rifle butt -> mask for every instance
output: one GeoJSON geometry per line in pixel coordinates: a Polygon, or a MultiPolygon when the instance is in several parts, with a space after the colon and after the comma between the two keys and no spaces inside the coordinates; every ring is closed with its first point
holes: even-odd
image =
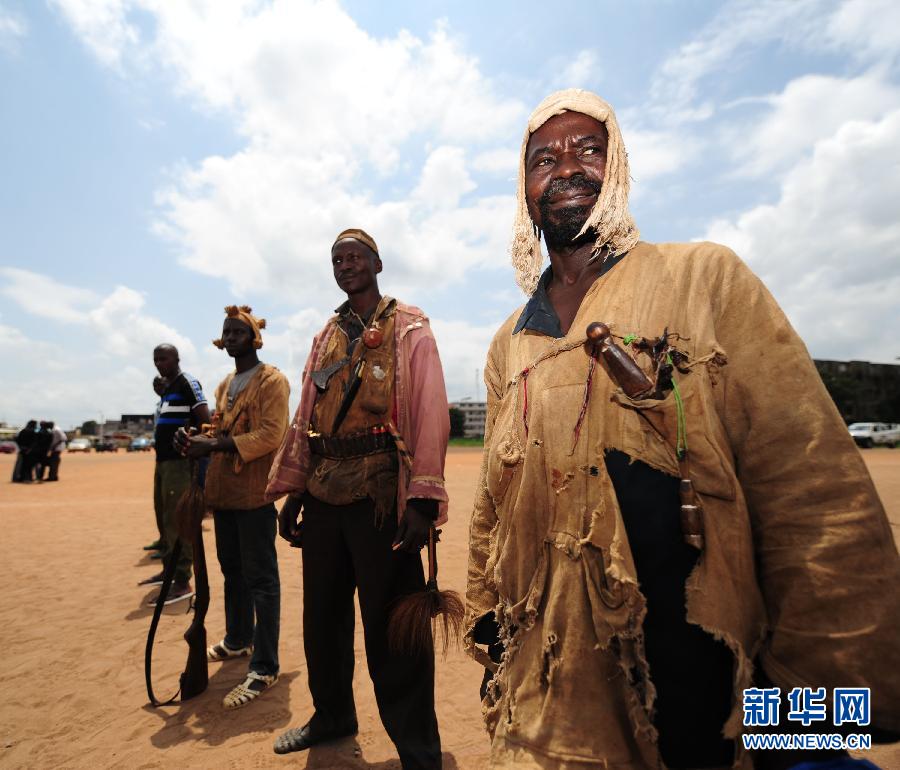
{"type": "Polygon", "coordinates": [[[206,630],[201,624],[198,628],[193,626],[185,633],[184,637],[189,646],[189,652],[185,669],[180,678],[181,692],[181,700],[187,700],[205,691],[208,686],[208,676],[207,643],[206,630]]]}

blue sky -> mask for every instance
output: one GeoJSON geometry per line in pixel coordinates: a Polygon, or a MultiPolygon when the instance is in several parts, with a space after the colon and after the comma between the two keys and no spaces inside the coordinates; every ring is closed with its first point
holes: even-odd
{"type": "Polygon", "coordinates": [[[0,0],[0,345],[4,359],[0,420],[55,419],[64,425],[153,408],[151,348],[164,339],[180,345],[184,367],[200,378],[210,395],[231,361],[208,342],[220,331],[223,305],[247,302],[270,321],[263,355],[297,382],[312,335],[342,298],[330,277],[328,258],[332,237],[346,226],[363,226],[377,238],[386,262],[381,289],[426,308],[438,336],[451,398],[476,395],[476,375],[494,330],[522,300],[508,264],[517,153],[528,112],[550,91],[575,86],[595,90],[616,107],[633,168],[632,210],[646,241],[712,239],[733,247],[770,286],[815,357],[893,362],[900,354],[900,59],[900,5],[889,0],[711,2],[553,3],[367,2],[94,0],[0,0]]]}

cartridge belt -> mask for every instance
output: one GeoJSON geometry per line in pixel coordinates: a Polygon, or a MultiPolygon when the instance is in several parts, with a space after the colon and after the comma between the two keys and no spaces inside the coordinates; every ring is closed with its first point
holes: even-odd
{"type": "Polygon", "coordinates": [[[396,450],[396,441],[385,425],[379,425],[355,433],[333,436],[324,435],[311,430],[308,434],[309,447],[312,454],[331,459],[347,459],[367,456],[396,450]]]}

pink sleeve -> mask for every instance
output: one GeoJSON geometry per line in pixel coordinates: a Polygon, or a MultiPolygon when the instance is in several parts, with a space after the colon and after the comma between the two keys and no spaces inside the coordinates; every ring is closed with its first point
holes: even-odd
{"type": "Polygon", "coordinates": [[[309,419],[315,402],[315,386],[308,374],[317,358],[317,348],[324,335],[320,335],[315,338],[302,375],[301,400],[273,462],[269,475],[265,496],[267,500],[274,501],[287,494],[301,495],[305,490],[310,466],[310,455],[307,432],[309,419]]]}
{"type": "Polygon", "coordinates": [[[430,330],[417,333],[410,359],[410,379],[409,386],[410,408],[410,444],[415,447],[406,497],[439,500],[439,512],[437,523],[442,525],[447,519],[448,499],[444,483],[444,469],[450,428],[449,411],[442,368],[435,340],[430,330]]]}

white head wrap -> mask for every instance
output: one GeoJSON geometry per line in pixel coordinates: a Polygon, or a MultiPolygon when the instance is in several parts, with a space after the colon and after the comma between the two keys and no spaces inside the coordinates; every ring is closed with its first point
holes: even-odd
{"type": "Polygon", "coordinates": [[[518,178],[517,207],[510,253],[518,284],[526,294],[531,295],[537,287],[544,258],[541,251],[539,234],[528,212],[525,191],[525,153],[530,136],[549,119],[566,111],[582,113],[604,124],[608,135],[607,163],[601,193],[579,236],[590,228],[596,231],[595,254],[606,245],[611,255],[620,254],[632,249],[639,239],[639,232],[628,210],[628,197],[630,180],[627,156],[614,112],[610,105],[593,93],[579,89],[567,89],[552,94],[542,101],[530,116],[521,147],[518,178]]]}

